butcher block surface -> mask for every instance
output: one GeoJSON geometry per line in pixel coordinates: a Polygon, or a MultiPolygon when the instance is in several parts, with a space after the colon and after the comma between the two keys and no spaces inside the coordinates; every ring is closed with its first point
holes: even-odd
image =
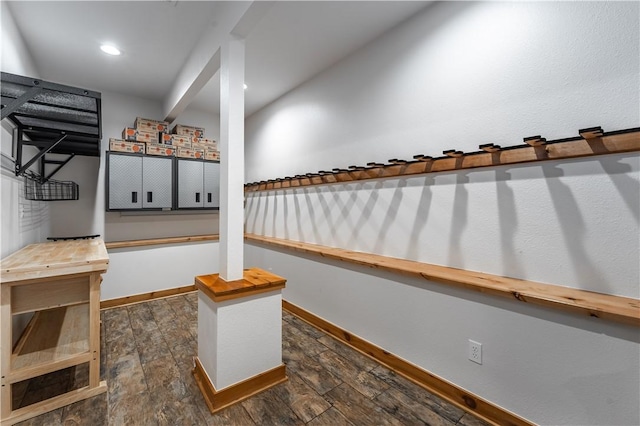
{"type": "Polygon", "coordinates": [[[5,283],[9,282],[91,272],[106,271],[109,263],[109,258],[103,239],[95,239],[60,241],[34,244],[27,246],[3,259],[0,263],[0,282],[5,283]]]}

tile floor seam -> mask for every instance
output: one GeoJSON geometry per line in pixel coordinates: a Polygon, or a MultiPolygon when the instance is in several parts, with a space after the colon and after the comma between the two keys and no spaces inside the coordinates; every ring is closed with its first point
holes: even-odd
{"type": "Polygon", "coordinates": [[[329,407],[322,412],[318,414],[307,422],[304,424],[308,424],[310,423],[325,413],[332,408],[336,409],[335,408],[331,403],[327,401],[330,405],[329,407]]]}

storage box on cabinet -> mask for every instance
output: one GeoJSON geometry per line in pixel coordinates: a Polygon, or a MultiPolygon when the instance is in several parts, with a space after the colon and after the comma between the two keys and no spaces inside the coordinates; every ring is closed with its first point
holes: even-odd
{"type": "Polygon", "coordinates": [[[107,202],[108,210],[129,210],[156,209],[170,210],[173,206],[173,157],[155,157],[139,155],[113,153],[109,152],[107,158],[107,202]]]}
{"type": "Polygon", "coordinates": [[[208,162],[200,160],[196,160],[177,158],[177,173],[178,209],[208,209],[219,208],[220,165],[216,162],[208,162]]]}
{"type": "Polygon", "coordinates": [[[164,132],[168,131],[169,123],[165,121],[156,120],[143,118],[138,116],[135,120],[134,125],[135,129],[143,131],[152,132],[164,132]]]}

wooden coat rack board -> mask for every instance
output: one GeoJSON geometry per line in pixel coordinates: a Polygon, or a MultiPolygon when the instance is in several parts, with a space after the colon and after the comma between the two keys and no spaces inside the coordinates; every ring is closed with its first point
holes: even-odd
{"type": "Polygon", "coordinates": [[[364,166],[351,166],[347,169],[334,168],[330,171],[323,171],[245,184],[245,192],[252,192],[336,183],[341,183],[372,179],[397,177],[420,174],[541,161],[591,156],[636,151],[640,151],[640,128],[625,129],[606,133],[599,127],[580,129],[578,137],[548,141],[539,135],[523,138],[524,144],[507,147],[503,147],[491,143],[479,145],[479,151],[468,153],[453,149],[443,151],[443,156],[436,158],[421,154],[413,156],[413,160],[390,159],[388,164],[371,162],[364,166]]]}

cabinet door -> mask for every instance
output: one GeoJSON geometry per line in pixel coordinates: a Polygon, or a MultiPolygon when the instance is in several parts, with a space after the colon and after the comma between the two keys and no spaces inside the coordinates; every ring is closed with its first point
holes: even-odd
{"type": "Polygon", "coordinates": [[[202,208],[204,199],[204,180],[203,175],[204,163],[201,161],[178,160],[178,208],[202,208]]]}
{"type": "Polygon", "coordinates": [[[204,162],[204,208],[219,208],[220,194],[220,164],[218,163],[204,162]]]}
{"type": "Polygon", "coordinates": [[[109,164],[109,171],[108,188],[109,198],[108,203],[109,209],[119,210],[122,209],[138,209],[142,208],[142,157],[138,156],[110,154],[108,158],[109,164]]]}
{"type": "Polygon", "coordinates": [[[159,208],[170,209],[172,206],[172,166],[173,162],[172,158],[154,157],[143,157],[142,204],[142,208],[159,208]]]}

